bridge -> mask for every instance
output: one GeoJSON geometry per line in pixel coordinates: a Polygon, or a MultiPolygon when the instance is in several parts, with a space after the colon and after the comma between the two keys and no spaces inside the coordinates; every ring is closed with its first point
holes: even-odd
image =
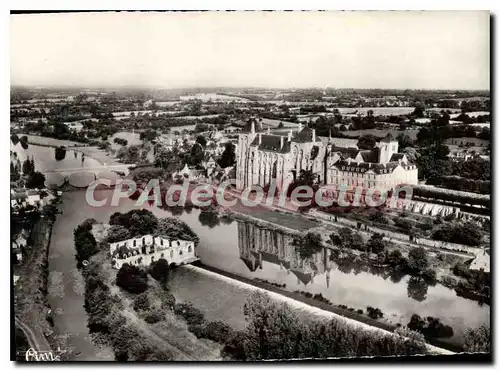
{"type": "Polygon", "coordinates": [[[118,163],[116,164],[104,165],[97,167],[84,167],[61,169],[56,169],[48,171],[44,171],[44,174],[48,175],[51,174],[59,174],[66,177],[79,173],[91,173],[96,176],[101,173],[108,172],[114,172],[118,174],[126,176],[130,174],[130,169],[136,168],[136,164],[122,164],[118,163]]]}

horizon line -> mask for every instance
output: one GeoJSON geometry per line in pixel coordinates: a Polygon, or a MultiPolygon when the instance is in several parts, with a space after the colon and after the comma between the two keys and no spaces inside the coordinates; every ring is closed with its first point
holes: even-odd
{"type": "Polygon", "coordinates": [[[469,88],[443,88],[439,87],[427,88],[402,88],[380,87],[333,87],[329,86],[325,87],[314,86],[302,87],[294,87],[296,86],[285,87],[241,86],[236,85],[234,86],[229,85],[225,86],[209,85],[190,85],[171,87],[166,87],[158,85],[138,85],[134,84],[114,85],[103,85],[99,86],[88,84],[69,84],[65,85],[61,84],[56,85],[46,84],[11,84],[9,89],[21,88],[44,89],[89,89],[106,90],[121,89],[154,90],[183,90],[206,89],[218,90],[227,89],[269,90],[273,91],[288,90],[370,90],[374,91],[381,90],[404,91],[434,91],[453,92],[455,91],[486,92],[490,93],[491,89],[469,88]]]}

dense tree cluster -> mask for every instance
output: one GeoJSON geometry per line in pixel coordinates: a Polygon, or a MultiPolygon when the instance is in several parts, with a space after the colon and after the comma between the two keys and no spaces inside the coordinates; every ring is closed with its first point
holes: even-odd
{"type": "Polygon", "coordinates": [[[92,233],[92,226],[95,221],[92,219],[88,219],[74,229],[74,241],[76,252],[77,267],[81,269],[83,261],[87,260],[88,261],[92,256],[98,252],[97,243],[92,233]]]}
{"type": "Polygon", "coordinates": [[[226,168],[234,165],[236,161],[235,148],[234,144],[233,144],[229,142],[225,144],[225,148],[223,153],[218,161],[219,166],[223,168],[226,168]]]}
{"type": "MultiPolygon", "coordinates": [[[[83,271],[85,282],[85,308],[88,314],[88,326],[90,334],[97,333],[107,338],[115,354],[116,361],[167,361],[172,360],[172,355],[156,343],[139,331],[120,313],[121,305],[120,299],[111,293],[102,272],[99,264],[95,262],[91,262],[83,271]]],[[[134,299],[134,302],[141,302],[141,299],[134,299]]],[[[140,295],[135,298],[141,296],[142,300],[145,297],[140,295]]]]}
{"type": "Polygon", "coordinates": [[[482,241],[482,233],[474,223],[468,222],[463,223],[461,222],[456,222],[452,223],[443,223],[438,230],[437,230],[432,234],[432,238],[436,240],[461,244],[472,246],[478,246],[482,241]]]}
{"type": "Polygon", "coordinates": [[[66,155],[66,150],[64,147],[60,146],[56,148],[55,149],[55,157],[56,161],[60,161],[65,159],[66,155]]]}
{"type": "Polygon", "coordinates": [[[116,285],[126,290],[131,293],[136,294],[140,294],[147,290],[148,286],[148,276],[146,272],[135,266],[126,263],[121,266],[118,272],[116,278],[116,285]]]}
{"type": "Polygon", "coordinates": [[[464,351],[474,353],[482,352],[487,353],[491,353],[491,331],[489,326],[483,325],[475,329],[469,328],[466,330],[465,337],[464,351]]]}
{"type": "Polygon", "coordinates": [[[115,137],[117,138],[114,138],[113,142],[120,145],[125,146],[129,143],[128,142],[126,139],[115,137]]]}
{"type": "Polygon", "coordinates": [[[113,226],[113,225],[117,225],[122,227],[128,230],[131,237],[132,236],[151,234],[157,230],[158,224],[158,220],[151,211],[143,209],[138,210],[132,210],[126,213],[117,212],[111,215],[109,223],[113,226]]]}
{"type": "Polygon", "coordinates": [[[316,253],[321,251],[323,248],[321,234],[313,232],[308,232],[306,235],[294,238],[292,243],[295,247],[296,250],[300,255],[303,259],[310,257],[316,253]]]}
{"type": "Polygon", "coordinates": [[[415,313],[411,318],[411,319],[407,326],[410,330],[417,331],[423,334],[427,338],[448,338],[453,336],[453,329],[449,326],[441,323],[439,318],[435,318],[431,317],[422,318],[415,313]]]}
{"type": "Polygon", "coordinates": [[[329,321],[321,320],[304,321],[288,305],[275,303],[265,294],[255,292],[250,295],[244,307],[244,311],[248,324],[240,346],[247,360],[278,359],[311,358],[362,356],[418,354],[427,353],[426,347],[423,343],[409,339],[405,339],[394,335],[385,335],[352,327],[342,320],[334,319],[329,321]]]}
{"type": "Polygon", "coordinates": [[[157,261],[152,262],[149,268],[149,272],[152,277],[159,282],[165,287],[168,279],[169,273],[169,266],[168,261],[162,258],[157,261]]]}

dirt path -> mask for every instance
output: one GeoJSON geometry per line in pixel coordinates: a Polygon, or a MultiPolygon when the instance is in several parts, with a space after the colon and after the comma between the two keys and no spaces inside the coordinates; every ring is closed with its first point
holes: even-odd
{"type": "Polygon", "coordinates": [[[127,317],[131,322],[135,324],[137,328],[143,332],[146,336],[154,340],[164,348],[170,351],[174,356],[176,361],[194,361],[195,359],[187,354],[177,347],[171,344],[159,336],[150,329],[148,324],[146,324],[143,320],[139,319],[135,313],[128,308],[123,310],[123,315],[127,317]]]}
{"type": "Polygon", "coordinates": [[[35,349],[36,351],[47,352],[51,351],[51,347],[44,336],[39,334],[36,334],[31,328],[16,317],[15,320],[15,324],[22,330],[26,337],[31,348],[35,349]]]}
{"type": "MultiPolygon", "coordinates": [[[[212,361],[223,360],[220,356],[220,345],[214,343],[205,339],[197,339],[194,334],[190,333],[187,329],[187,325],[179,318],[169,310],[165,310],[165,320],[154,324],[149,324],[142,319],[133,308],[133,300],[124,292],[114,284],[114,278],[117,272],[111,268],[109,263],[102,263],[103,271],[108,278],[107,284],[110,288],[112,294],[117,295],[124,307],[122,314],[141,332],[148,338],[153,340],[156,344],[172,353],[175,361],[212,361]]],[[[150,287],[148,292],[153,296],[159,295],[159,290],[162,290],[153,278],[149,277],[149,284],[150,287]]],[[[98,255],[93,258],[94,260],[105,258],[102,256],[98,255]]]]}

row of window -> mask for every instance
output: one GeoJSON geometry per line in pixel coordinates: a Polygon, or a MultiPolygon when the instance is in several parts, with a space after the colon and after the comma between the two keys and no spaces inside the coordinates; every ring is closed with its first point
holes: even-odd
{"type": "MultiPolygon", "coordinates": [[[[181,246],[181,242],[179,241],[171,241],[171,245],[172,247],[177,246],[177,247],[181,246]]],[[[133,247],[137,247],[137,240],[133,240],[133,247]]],[[[162,239],[160,239],[160,246],[164,246],[164,240],[162,239]]],[[[144,236],[142,239],[142,245],[145,245],[146,243],[144,236]]],[[[125,244],[124,242],[122,246],[126,246],[126,242],[125,244]]],[[[168,241],[167,241],[166,245],[168,245],[168,241]]]]}
{"type": "MultiPolygon", "coordinates": [[[[120,259],[126,259],[127,257],[125,254],[120,256],[120,259]]],[[[188,253],[191,253],[192,251],[192,249],[190,245],[188,248],[188,253]]],[[[170,258],[173,258],[173,250],[170,250],[170,258]]],[[[183,251],[181,249],[179,252],[179,256],[181,256],[183,255],[183,251]]],[[[163,258],[165,257],[164,253],[162,253],[160,257],[163,258]]],[[[151,259],[151,261],[154,261],[154,256],[152,256],[151,259]]],[[[150,253],[154,253],[154,250],[150,252],[150,253]]]]}

